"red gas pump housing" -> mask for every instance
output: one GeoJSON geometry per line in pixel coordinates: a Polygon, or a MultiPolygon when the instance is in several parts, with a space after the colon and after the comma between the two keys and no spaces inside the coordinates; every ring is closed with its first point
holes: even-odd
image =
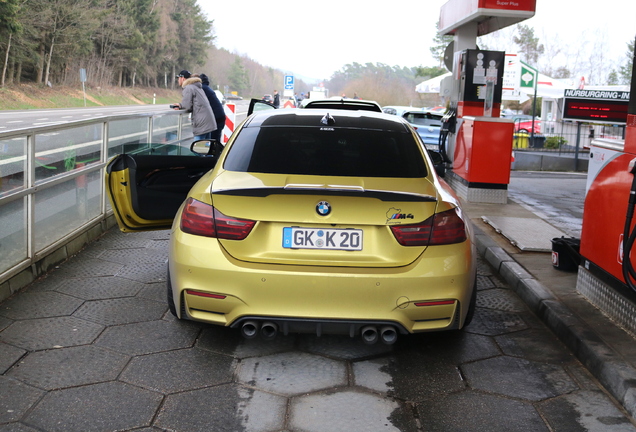
{"type": "Polygon", "coordinates": [[[501,189],[506,190],[510,180],[510,173],[514,124],[512,119],[489,117],[469,117],[463,117],[456,139],[453,163],[453,172],[465,180],[468,186],[489,189],[501,189]]]}
{"type": "MultiPolygon", "coordinates": [[[[587,262],[586,267],[597,273],[612,277],[617,282],[622,285],[627,284],[622,273],[623,260],[623,234],[633,176],[629,171],[630,162],[636,158],[636,115],[629,115],[625,143],[618,140],[597,140],[592,143],[590,154],[590,170],[588,174],[588,189],[585,201],[580,250],[582,256],[587,262]]],[[[636,266],[636,254],[632,254],[631,262],[636,266]]]]}
{"type": "MultiPolygon", "coordinates": [[[[636,164],[636,76],[633,74],[626,123],[625,140],[596,140],[592,142],[588,172],[587,192],[585,201],[580,248],[582,259],[577,278],[577,291],[629,332],[636,336],[636,277],[630,275],[630,269],[636,268],[636,253],[632,252],[629,239],[632,235],[635,225],[630,201],[636,192],[632,162],[636,164]]],[[[632,63],[636,65],[636,56],[632,63]]]]}

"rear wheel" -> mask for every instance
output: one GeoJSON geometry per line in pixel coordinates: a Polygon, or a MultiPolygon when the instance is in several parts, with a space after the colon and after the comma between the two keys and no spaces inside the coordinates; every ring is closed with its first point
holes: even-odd
{"type": "Polygon", "coordinates": [[[476,307],[477,291],[477,281],[475,277],[475,281],[473,285],[473,290],[469,304],[468,309],[468,310],[464,324],[462,328],[463,329],[471,323],[474,316],[475,311],[476,307]]]}
{"type": "Polygon", "coordinates": [[[171,282],[169,268],[167,271],[167,279],[166,283],[167,291],[167,301],[169,309],[172,315],[178,318],[178,316],[176,310],[176,306],[174,302],[172,287],[171,282]]]}

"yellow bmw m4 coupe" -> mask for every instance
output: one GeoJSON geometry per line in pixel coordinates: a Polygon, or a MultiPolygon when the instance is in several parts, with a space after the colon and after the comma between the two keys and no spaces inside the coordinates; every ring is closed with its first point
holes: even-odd
{"type": "Polygon", "coordinates": [[[364,111],[309,109],[264,110],[249,116],[236,130],[225,147],[212,141],[195,141],[191,150],[200,156],[158,156],[123,154],[110,160],[105,179],[115,214],[122,231],[171,228],[167,291],[169,308],[176,317],[240,329],[244,336],[272,338],[281,333],[347,334],[370,343],[394,343],[400,334],[463,328],[471,321],[476,303],[476,253],[470,225],[455,194],[439,175],[420,137],[404,119],[386,114],[364,111]]]}

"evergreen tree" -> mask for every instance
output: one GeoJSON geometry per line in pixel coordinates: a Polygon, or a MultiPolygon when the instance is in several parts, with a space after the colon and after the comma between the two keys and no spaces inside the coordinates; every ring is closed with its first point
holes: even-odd
{"type": "Polygon", "coordinates": [[[415,69],[416,76],[421,77],[428,79],[433,78],[448,72],[445,68],[434,66],[436,67],[424,67],[420,66],[415,69]]]}
{"type": "Polygon", "coordinates": [[[430,51],[433,57],[438,63],[439,68],[444,67],[444,63],[445,51],[449,44],[453,42],[453,36],[449,35],[441,35],[437,33],[433,40],[433,44],[430,48],[430,51]]]}
{"type": "Polygon", "coordinates": [[[513,42],[519,46],[521,52],[524,56],[525,61],[532,65],[537,63],[540,55],[544,53],[545,49],[544,45],[539,43],[539,39],[534,34],[534,29],[526,25],[517,25],[518,36],[513,36],[513,42]]]}
{"type": "Polygon", "coordinates": [[[5,82],[6,73],[8,65],[13,35],[18,33],[23,29],[18,19],[18,14],[20,10],[20,5],[19,0],[0,0],[0,40],[6,41],[4,44],[0,44],[0,49],[3,48],[5,53],[0,81],[0,86],[4,86],[5,82]]]}
{"type": "Polygon", "coordinates": [[[247,73],[242,63],[241,59],[237,56],[234,61],[230,69],[229,81],[232,91],[236,91],[240,94],[244,93],[249,87],[249,81],[247,73]]]}
{"type": "Polygon", "coordinates": [[[622,83],[627,84],[631,82],[633,71],[633,64],[635,60],[635,46],[636,40],[632,40],[627,43],[627,50],[626,54],[627,58],[626,62],[621,66],[619,68],[618,73],[619,79],[622,83]]]}

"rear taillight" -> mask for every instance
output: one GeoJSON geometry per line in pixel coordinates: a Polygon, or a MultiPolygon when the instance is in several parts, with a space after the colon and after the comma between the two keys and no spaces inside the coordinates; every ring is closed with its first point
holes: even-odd
{"type": "Polygon", "coordinates": [[[391,230],[399,243],[404,246],[419,246],[440,245],[460,243],[466,240],[466,234],[464,221],[458,214],[459,209],[453,209],[435,214],[423,222],[418,224],[391,226],[391,230]]]}
{"type": "Polygon", "coordinates": [[[216,230],[216,238],[235,240],[242,240],[248,236],[256,222],[256,221],[239,219],[226,216],[214,208],[214,218],[216,230]]]}
{"type": "Polygon", "coordinates": [[[216,237],[213,214],[214,208],[210,205],[203,203],[192,198],[188,198],[184,206],[184,209],[181,216],[180,227],[183,232],[199,236],[216,237]]]}
{"type": "Polygon", "coordinates": [[[195,235],[222,239],[241,240],[246,238],[255,224],[255,221],[232,218],[224,215],[212,206],[196,200],[189,198],[186,202],[181,216],[180,227],[183,232],[195,235]]]}

